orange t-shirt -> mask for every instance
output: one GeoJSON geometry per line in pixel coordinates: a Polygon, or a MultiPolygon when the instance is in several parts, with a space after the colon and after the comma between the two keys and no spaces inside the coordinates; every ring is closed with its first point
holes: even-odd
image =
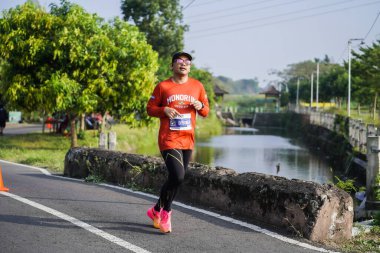
{"type": "Polygon", "coordinates": [[[169,79],[159,83],[155,88],[151,97],[147,105],[147,112],[149,116],[157,117],[160,118],[160,128],[158,138],[159,150],[175,149],[193,149],[194,145],[194,131],[196,123],[196,117],[197,113],[205,118],[209,111],[209,105],[206,93],[202,83],[195,79],[189,78],[187,82],[183,84],[178,84],[169,79]],[[164,110],[165,107],[175,108],[181,115],[181,117],[171,119],[165,115],[164,110]],[[198,100],[204,104],[204,107],[198,111],[190,104],[196,100],[198,100]]]}

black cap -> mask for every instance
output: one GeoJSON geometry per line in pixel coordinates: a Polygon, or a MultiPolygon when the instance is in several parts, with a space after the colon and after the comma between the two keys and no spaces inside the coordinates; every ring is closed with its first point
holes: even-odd
{"type": "Polygon", "coordinates": [[[175,60],[181,57],[182,56],[183,56],[187,57],[190,61],[192,60],[192,56],[189,54],[185,52],[175,52],[177,53],[173,54],[172,59],[172,64],[174,61],[175,60]]]}

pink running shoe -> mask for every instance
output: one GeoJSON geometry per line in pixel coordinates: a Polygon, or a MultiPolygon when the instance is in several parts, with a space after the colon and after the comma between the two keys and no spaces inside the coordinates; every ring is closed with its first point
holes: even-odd
{"type": "Polygon", "coordinates": [[[153,226],[156,228],[160,228],[161,212],[158,212],[154,210],[154,207],[153,207],[147,210],[147,215],[152,221],[153,219],[153,226]]]}
{"type": "Polygon", "coordinates": [[[171,217],[172,211],[168,212],[164,210],[162,210],[161,213],[160,230],[162,232],[166,233],[170,233],[172,229],[171,226],[171,217]]]}

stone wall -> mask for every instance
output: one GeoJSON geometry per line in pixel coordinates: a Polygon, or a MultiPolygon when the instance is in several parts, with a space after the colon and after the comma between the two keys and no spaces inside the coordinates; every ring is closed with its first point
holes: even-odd
{"type": "Polygon", "coordinates": [[[345,116],[333,114],[322,112],[305,112],[306,115],[310,115],[310,124],[312,125],[319,126],[341,135],[345,136],[351,145],[353,147],[359,151],[363,154],[367,154],[366,146],[367,140],[367,136],[376,136],[380,134],[380,129],[376,126],[372,124],[367,124],[360,120],[353,119],[345,116]]]}
{"type": "Polygon", "coordinates": [[[318,152],[322,152],[333,166],[336,173],[339,177],[345,177],[354,179],[358,187],[366,185],[366,162],[365,149],[362,145],[366,145],[366,138],[362,137],[368,133],[373,134],[378,130],[372,125],[368,125],[364,127],[357,122],[340,115],[331,114],[319,112],[309,112],[299,113],[290,112],[286,113],[261,113],[256,114],[256,122],[255,126],[264,132],[267,128],[279,128],[283,129],[294,138],[300,138],[307,144],[308,148],[316,150],[318,152]]]}
{"type": "MultiPolygon", "coordinates": [[[[350,238],[353,222],[353,202],[349,194],[331,185],[321,185],[313,182],[297,180],[251,172],[239,174],[233,170],[220,167],[216,168],[196,163],[191,163],[180,191],[176,199],[185,203],[199,206],[239,218],[261,223],[317,242],[332,241],[338,241],[350,238]]],[[[162,159],[158,158],[98,149],[78,148],[72,148],[66,155],[65,162],[64,175],[69,177],[84,178],[92,174],[97,176],[108,182],[120,185],[136,186],[141,189],[149,189],[158,195],[160,188],[167,176],[165,167],[162,159]]]]}

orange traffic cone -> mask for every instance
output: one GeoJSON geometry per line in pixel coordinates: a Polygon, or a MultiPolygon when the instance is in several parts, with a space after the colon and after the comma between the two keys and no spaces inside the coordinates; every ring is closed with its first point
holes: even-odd
{"type": "Polygon", "coordinates": [[[4,187],[3,178],[2,179],[2,174],[1,165],[0,168],[0,191],[4,191],[7,192],[10,190],[8,188],[4,187]]]}

